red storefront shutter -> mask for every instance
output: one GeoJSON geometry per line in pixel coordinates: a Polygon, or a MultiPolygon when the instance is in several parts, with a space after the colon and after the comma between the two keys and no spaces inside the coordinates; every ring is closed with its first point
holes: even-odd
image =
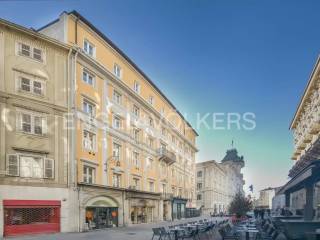
{"type": "Polygon", "coordinates": [[[52,200],[3,200],[4,212],[4,236],[24,235],[28,234],[49,233],[60,232],[60,216],[61,202],[52,200]]]}

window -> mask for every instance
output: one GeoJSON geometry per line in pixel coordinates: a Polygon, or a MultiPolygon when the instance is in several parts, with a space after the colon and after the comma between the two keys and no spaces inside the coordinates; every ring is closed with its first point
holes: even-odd
{"type": "Polygon", "coordinates": [[[121,187],[121,175],[119,174],[113,174],[112,183],[113,181],[113,187],[121,187]]]}
{"type": "Polygon", "coordinates": [[[83,70],[83,73],[82,78],[84,82],[92,86],[94,86],[95,78],[94,76],[87,71],[85,70],[83,70]]]}
{"type": "Polygon", "coordinates": [[[133,154],[133,165],[137,168],[139,168],[139,153],[134,151],[133,154]]]}
{"type": "Polygon", "coordinates": [[[154,139],[152,137],[148,136],[147,140],[147,144],[152,150],[154,147],[154,139]]]}
{"type": "Polygon", "coordinates": [[[120,105],[121,105],[122,99],[122,95],[118,92],[115,90],[113,92],[113,98],[114,102],[120,105]]]}
{"type": "Polygon", "coordinates": [[[121,119],[118,115],[114,115],[113,118],[113,127],[116,129],[121,129],[121,119]]]}
{"type": "Polygon", "coordinates": [[[202,171],[198,171],[197,173],[197,177],[202,177],[202,171]]]}
{"type": "Polygon", "coordinates": [[[54,159],[46,158],[40,155],[15,154],[8,154],[7,159],[7,175],[12,176],[17,176],[29,178],[54,178],[54,159]]]}
{"type": "Polygon", "coordinates": [[[149,125],[150,127],[154,127],[154,121],[152,117],[149,117],[149,125]]]}
{"type": "Polygon", "coordinates": [[[138,189],[136,190],[140,189],[140,179],[136,178],[133,178],[133,185],[134,189],[138,189]]]}
{"type": "Polygon", "coordinates": [[[122,78],[122,71],[121,67],[117,64],[114,64],[114,66],[113,71],[115,76],[120,79],[122,78]]]}
{"type": "Polygon", "coordinates": [[[33,58],[39,61],[42,61],[42,50],[41,49],[33,48],[33,58]]]}
{"type": "Polygon", "coordinates": [[[120,158],[121,154],[120,156],[121,150],[121,145],[117,143],[113,143],[113,151],[112,149],[113,158],[118,161],[120,160],[120,158]]]}
{"type": "Polygon", "coordinates": [[[45,86],[44,82],[38,80],[30,79],[25,77],[21,77],[20,80],[20,90],[26,92],[31,93],[35,95],[44,95],[44,86],[45,86]]]}
{"type": "Polygon", "coordinates": [[[134,84],[134,91],[139,94],[140,94],[140,91],[141,87],[139,83],[140,82],[135,81],[134,84]]]}
{"type": "Polygon", "coordinates": [[[140,129],[134,128],[133,131],[133,137],[136,142],[139,142],[140,138],[140,129]]]}
{"type": "Polygon", "coordinates": [[[23,43],[19,43],[19,54],[23,56],[32,58],[33,59],[38,61],[43,62],[43,51],[41,49],[34,47],[31,46],[23,43]]]}
{"type": "Polygon", "coordinates": [[[149,96],[148,100],[149,104],[154,105],[154,97],[153,96],[149,96]]]}
{"type": "Polygon", "coordinates": [[[21,48],[21,52],[20,52],[22,55],[30,57],[31,55],[31,47],[29,45],[23,44],[21,42],[20,46],[21,48]]]}
{"type": "Polygon", "coordinates": [[[138,118],[140,113],[140,109],[135,105],[133,105],[133,115],[138,118]]]}
{"type": "Polygon", "coordinates": [[[167,134],[166,130],[163,126],[161,129],[161,133],[163,137],[164,135],[164,138],[167,134]]]}
{"type": "Polygon", "coordinates": [[[202,195],[200,194],[197,195],[197,200],[201,200],[202,199],[202,195]]]}
{"type": "Polygon", "coordinates": [[[149,191],[151,192],[155,192],[155,187],[154,182],[149,182],[149,191]]]}
{"type": "Polygon", "coordinates": [[[19,121],[18,127],[19,126],[20,127],[20,131],[27,133],[38,135],[44,135],[46,134],[47,122],[45,117],[36,113],[21,112],[18,117],[19,121]]]}
{"type": "Polygon", "coordinates": [[[96,151],[96,134],[92,133],[92,132],[85,130],[83,132],[83,145],[84,149],[91,151],[96,151]]]}
{"type": "Polygon", "coordinates": [[[83,169],[83,181],[84,183],[93,184],[95,183],[95,169],[94,167],[84,166],[83,169]]]}
{"type": "Polygon", "coordinates": [[[85,53],[92,57],[95,57],[95,46],[87,40],[84,40],[84,49],[83,49],[85,53]]]}
{"type": "Polygon", "coordinates": [[[197,183],[197,189],[200,190],[202,189],[202,183],[197,183]]]}
{"type": "Polygon", "coordinates": [[[172,135],[172,139],[171,139],[173,144],[176,145],[176,140],[175,136],[172,135]]]}
{"type": "Polygon", "coordinates": [[[146,159],[146,168],[150,170],[153,169],[153,159],[149,157],[146,159]]]}
{"type": "Polygon", "coordinates": [[[161,192],[164,193],[168,192],[166,190],[166,184],[162,184],[161,188],[162,187],[161,191],[162,190],[161,192]]]}
{"type": "Polygon", "coordinates": [[[95,105],[88,101],[89,100],[84,99],[83,102],[83,111],[91,117],[94,117],[95,115],[95,105]]]}

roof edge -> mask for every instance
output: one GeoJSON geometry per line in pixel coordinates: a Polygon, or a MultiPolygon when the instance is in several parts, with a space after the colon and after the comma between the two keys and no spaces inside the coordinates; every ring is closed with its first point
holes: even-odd
{"type": "Polygon", "coordinates": [[[292,120],[291,121],[289,128],[289,130],[291,130],[293,129],[298,117],[305,99],[305,97],[310,87],[312,82],[313,82],[314,76],[316,71],[319,66],[320,60],[320,55],[318,55],[316,62],[309,77],[308,83],[307,84],[304,90],[299,102],[298,107],[296,110],[292,120]]]}
{"type": "MultiPolygon", "coordinates": [[[[75,10],[73,10],[69,12],[62,12],[61,14],[65,13],[69,15],[73,15],[80,19],[81,21],[87,25],[102,38],[113,48],[127,61],[148,81],[160,94],[187,124],[193,131],[196,135],[196,136],[200,136],[197,132],[192,126],[185,118],[182,114],[175,106],[165,95],[155,84],[128,56],[111,40],[103,33],[98,29],[88,20],[75,10]]],[[[52,24],[55,22],[53,21],[50,23],[52,24]]],[[[42,29],[46,27],[43,27],[39,29],[42,29]]],[[[47,25],[48,26],[51,24],[47,25]]]]}

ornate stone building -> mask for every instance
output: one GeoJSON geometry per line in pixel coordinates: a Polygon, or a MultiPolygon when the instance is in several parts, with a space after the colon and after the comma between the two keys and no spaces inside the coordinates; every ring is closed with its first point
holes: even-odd
{"type": "Polygon", "coordinates": [[[222,212],[226,213],[228,211],[228,207],[235,194],[239,192],[244,194],[243,186],[245,182],[244,183],[243,175],[240,170],[244,167],[244,162],[243,157],[238,156],[237,149],[231,149],[227,151],[225,156],[221,162],[219,163],[214,160],[207,161],[198,163],[196,165],[197,174],[196,179],[197,207],[201,209],[203,214],[207,214],[214,213],[216,214],[222,212]]]}
{"type": "Polygon", "coordinates": [[[320,164],[319,160],[320,156],[320,141],[319,137],[320,131],[320,81],[319,77],[320,71],[319,58],[312,72],[309,80],[290,126],[291,131],[293,132],[294,144],[294,148],[292,158],[294,164],[289,173],[290,180],[283,186],[279,192],[279,194],[285,194],[286,206],[289,208],[295,213],[304,215],[305,220],[319,219],[320,193],[320,164]]]}

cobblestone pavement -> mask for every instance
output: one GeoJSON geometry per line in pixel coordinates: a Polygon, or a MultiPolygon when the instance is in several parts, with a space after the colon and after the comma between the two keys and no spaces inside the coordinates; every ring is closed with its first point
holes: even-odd
{"type": "MultiPolygon", "coordinates": [[[[197,218],[191,218],[182,220],[178,220],[173,222],[162,222],[146,224],[142,224],[134,225],[127,227],[112,228],[108,229],[79,233],[63,233],[43,235],[29,236],[20,237],[16,238],[11,237],[4,239],[17,240],[86,240],[84,239],[97,240],[103,239],[112,240],[124,240],[128,239],[133,240],[151,240],[152,236],[152,227],[166,226],[192,221],[194,221],[210,217],[199,217],[197,218]]],[[[218,233],[215,233],[212,239],[217,240],[221,239],[218,233]]],[[[211,218],[214,220],[222,221],[222,218],[211,218]]],[[[209,240],[209,236],[203,236],[202,239],[209,240]]]]}

